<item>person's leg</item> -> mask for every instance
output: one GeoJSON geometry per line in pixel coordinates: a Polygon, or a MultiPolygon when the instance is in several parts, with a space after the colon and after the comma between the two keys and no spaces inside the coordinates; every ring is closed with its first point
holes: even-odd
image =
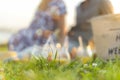
{"type": "Polygon", "coordinates": [[[82,45],[85,49],[88,45],[89,40],[91,39],[92,35],[90,32],[80,31],[76,31],[74,35],[75,36],[69,37],[69,52],[71,53],[71,57],[75,58],[75,57],[77,53],[77,49],[80,45],[81,47],[81,43],[82,45]],[[79,42],[78,39],[80,35],[82,38],[82,43],[79,42]]]}
{"type": "Polygon", "coordinates": [[[71,57],[71,59],[74,59],[76,57],[77,53],[77,49],[79,46],[79,44],[78,40],[73,39],[69,38],[69,50],[71,57]]]}
{"type": "Polygon", "coordinates": [[[79,34],[77,35],[82,37],[83,46],[86,47],[88,46],[89,42],[92,38],[92,32],[90,31],[80,31],[77,33],[79,34]]]}

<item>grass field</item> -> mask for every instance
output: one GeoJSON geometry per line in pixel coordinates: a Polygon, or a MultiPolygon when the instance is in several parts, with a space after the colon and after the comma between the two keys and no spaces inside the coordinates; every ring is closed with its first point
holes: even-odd
{"type": "Polygon", "coordinates": [[[4,45],[0,45],[0,51],[7,51],[7,44],[2,44],[4,45]]]}
{"type": "MultiPolygon", "coordinates": [[[[88,61],[90,62],[84,63],[79,59],[74,60],[69,63],[65,63],[63,64],[58,61],[56,62],[55,60],[51,61],[45,60],[47,59],[41,58],[37,59],[33,57],[30,61],[19,61],[1,62],[0,65],[0,80],[120,80],[120,60],[117,59],[113,61],[104,61],[100,59],[96,58],[95,60],[92,59],[88,61]]],[[[3,49],[4,50],[6,50],[5,46],[3,49]]]]}

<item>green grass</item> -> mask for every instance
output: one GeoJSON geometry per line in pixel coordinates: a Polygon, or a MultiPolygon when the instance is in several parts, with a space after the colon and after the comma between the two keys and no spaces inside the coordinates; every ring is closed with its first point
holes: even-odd
{"type": "Polygon", "coordinates": [[[66,64],[61,64],[58,62],[53,61],[51,62],[50,62],[45,59],[42,58],[38,59],[31,59],[31,61],[27,62],[14,62],[14,61],[2,64],[1,65],[4,70],[4,75],[6,80],[120,80],[120,61],[118,60],[112,61],[108,61],[106,62],[102,60],[98,59],[97,59],[93,61],[88,62],[87,64],[83,64],[78,60],[71,61],[70,63],[66,64]],[[93,65],[96,64],[98,65],[93,65]]]}
{"type": "Polygon", "coordinates": [[[120,60],[117,59],[113,61],[104,61],[100,59],[92,60],[85,64],[84,64],[79,60],[78,59],[74,60],[69,63],[64,64],[60,64],[59,60],[58,62],[54,61],[54,60],[50,62],[43,58],[39,58],[39,59],[32,58],[29,62],[18,61],[2,62],[0,64],[0,79],[2,75],[3,77],[4,75],[5,80],[120,80],[120,60]]]}
{"type": "Polygon", "coordinates": [[[8,49],[7,48],[7,44],[2,44],[4,45],[0,45],[0,51],[7,51],[8,49]]]}

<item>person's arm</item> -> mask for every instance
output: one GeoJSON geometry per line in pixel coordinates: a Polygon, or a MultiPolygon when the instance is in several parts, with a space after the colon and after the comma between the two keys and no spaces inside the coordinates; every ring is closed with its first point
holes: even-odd
{"type": "Polygon", "coordinates": [[[63,1],[64,0],[59,0],[58,2],[57,0],[57,4],[56,2],[57,6],[53,6],[52,9],[53,14],[52,17],[56,25],[56,27],[57,27],[59,32],[56,34],[58,34],[57,38],[58,36],[58,40],[62,45],[64,43],[64,39],[67,33],[66,29],[65,18],[67,12],[66,11],[66,7],[63,1]]]}
{"type": "Polygon", "coordinates": [[[109,0],[100,0],[100,4],[99,5],[100,9],[100,13],[101,15],[108,14],[113,14],[114,13],[112,4],[111,3],[109,0]]]}
{"type": "Polygon", "coordinates": [[[61,15],[57,17],[53,17],[55,23],[58,30],[57,35],[58,43],[59,41],[62,45],[64,43],[64,39],[67,33],[67,31],[65,21],[65,15],[61,15]]]}
{"type": "Polygon", "coordinates": [[[61,44],[65,43],[64,42],[64,39],[67,33],[67,31],[65,25],[65,15],[63,15],[59,17],[59,19],[57,23],[58,23],[58,30],[59,28],[58,39],[61,44]]]}

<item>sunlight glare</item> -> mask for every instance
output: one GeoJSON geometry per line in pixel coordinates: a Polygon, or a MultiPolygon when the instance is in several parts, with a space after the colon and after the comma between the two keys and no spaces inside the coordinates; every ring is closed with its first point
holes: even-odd
{"type": "Polygon", "coordinates": [[[111,0],[112,4],[114,8],[114,13],[116,14],[120,13],[120,0],[111,0]]]}

